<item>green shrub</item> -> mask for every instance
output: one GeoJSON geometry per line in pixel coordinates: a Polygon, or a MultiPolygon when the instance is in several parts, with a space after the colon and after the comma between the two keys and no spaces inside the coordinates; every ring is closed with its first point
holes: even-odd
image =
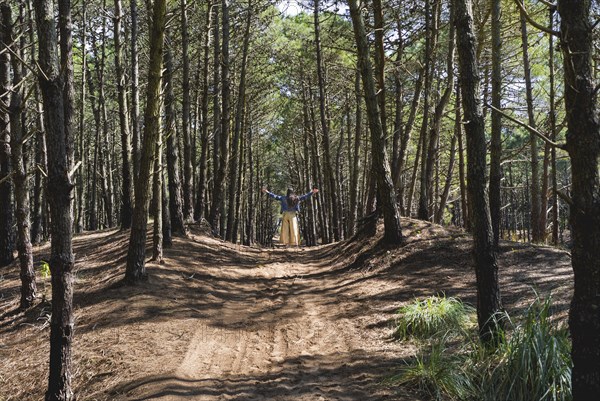
{"type": "Polygon", "coordinates": [[[427,353],[417,356],[413,362],[405,367],[403,367],[398,375],[392,379],[396,384],[407,386],[412,388],[434,400],[445,400],[447,399],[458,400],[468,399],[471,390],[473,386],[470,382],[470,378],[463,369],[464,359],[464,355],[448,352],[446,346],[446,337],[433,343],[427,353]]]}
{"type": "MultiPolygon", "coordinates": [[[[498,346],[494,349],[481,343],[476,331],[463,331],[464,336],[446,335],[440,337],[438,333],[442,330],[437,322],[440,318],[424,317],[423,309],[438,315],[437,308],[418,301],[406,307],[406,311],[420,310],[419,324],[413,323],[414,319],[402,323],[398,330],[404,339],[407,333],[418,333],[422,339],[425,332],[430,333],[431,344],[422,346],[425,351],[393,379],[395,383],[411,387],[436,400],[495,401],[501,400],[520,401],[571,401],[571,372],[570,341],[567,330],[551,320],[551,299],[542,301],[538,298],[528,309],[520,324],[513,324],[507,314],[495,317],[504,320],[505,331],[500,334],[498,346]]],[[[448,329],[462,321],[454,318],[454,323],[440,325],[448,329]]],[[[429,304],[436,304],[440,301],[433,301],[429,304]]]]}
{"type": "Polygon", "coordinates": [[[550,298],[544,301],[537,299],[528,309],[523,322],[512,329],[510,336],[498,348],[489,358],[490,369],[478,370],[479,374],[486,372],[480,379],[481,385],[482,400],[493,400],[502,399],[520,401],[567,401],[571,399],[571,372],[570,341],[567,328],[556,325],[550,318],[551,302],[550,298]]]}
{"type": "Polygon", "coordinates": [[[405,339],[411,337],[422,339],[426,339],[439,334],[454,333],[463,331],[469,324],[472,321],[475,311],[472,307],[464,304],[457,298],[441,296],[432,296],[421,300],[417,299],[411,303],[401,308],[397,312],[399,316],[396,320],[396,327],[395,336],[400,339],[405,339]]]}
{"type": "Polygon", "coordinates": [[[40,270],[40,274],[42,278],[46,278],[50,276],[51,275],[49,263],[43,260],[41,261],[40,262],[39,268],[40,270]]]}

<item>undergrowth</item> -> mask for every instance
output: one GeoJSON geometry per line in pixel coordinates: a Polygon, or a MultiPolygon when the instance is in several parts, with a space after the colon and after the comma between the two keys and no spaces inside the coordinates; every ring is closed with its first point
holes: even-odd
{"type": "Polygon", "coordinates": [[[415,300],[411,303],[399,309],[396,324],[395,336],[400,339],[414,338],[417,339],[427,339],[431,337],[442,335],[446,336],[449,332],[460,332],[467,328],[472,320],[475,311],[471,306],[463,304],[459,299],[451,297],[439,296],[432,296],[421,300],[415,300]]]}
{"type": "MultiPolygon", "coordinates": [[[[414,338],[425,340],[417,357],[406,365],[391,381],[397,385],[408,386],[435,400],[494,401],[500,400],[523,401],[571,401],[571,373],[570,342],[567,330],[551,320],[551,299],[541,300],[537,298],[530,306],[521,320],[515,323],[506,314],[498,317],[506,321],[505,331],[501,333],[498,346],[493,350],[479,341],[476,327],[465,325],[471,318],[472,308],[467,307],[459,319],[460,313],[452,319],[454,327],[445,319],[444,332],[437,330],[429,331],[429,337],[424,337],[421,330],[412,330],[403,338],[414,338]]],[[[423,321],[440,320],[439,316],[432,317],[420,312],[423,321]]],[[[411,327],[430,327],[423,322],[413,323],[411,327]]],[[[407,324],[403,320],[406,315],[401,315],[398,325],[407,324]]],[[[439,315],[439,309],[429,308],[432,313],[439,315]]],[[[432,305],[443,301],[438,300],[429,300],[432,305]]],[[[406,333],[405,329],[401,328],[399,333],[406,333]]],[[[424,301],[418,301],[422,306],[424,301]]]]}

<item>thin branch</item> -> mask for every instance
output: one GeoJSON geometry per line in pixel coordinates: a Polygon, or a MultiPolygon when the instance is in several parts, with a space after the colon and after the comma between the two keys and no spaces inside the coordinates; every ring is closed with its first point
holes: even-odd
{"type": "Polygon", "coordinates": [[[557,8],[557,4],[555,3],[551,3],[550,1],[546,0],[537,0],[542,3],[551,9],[555,10],[557,8]]]}
{"type": "Polygon", "coordinates": [[[556,193],[558,196],[559,197],[567,203],[570,207],[575,208],[575,204],[572,198],[564,192],[560,190],[557,190],[556,193]]]}
{"type": "Polygon", "coordinates": [[[537,136],[545,142],[550,145],[557,148],[565,150],[567,145],[557,143],[553,141],[533,127],[513,117],[499,109],[490,104],[486,103],[486,106],[490,108],[494,111],[513,122],[526,129],[537,136]]]}
{"type": "Polygon", "coordinates": [[[10,46],[6,46],[5,44],[5,49],[9,51],[9,53],[18,59],[23,65],[24,66],[35,74],[36,72],[34,68],[27,62],[18,54],[11,49],[10,46]]]}
{"type": "Polygon", "coordinates": [[[41,168],[39,164],[36,165],[36,166],[38,169],[42,174],[46,179],[48,176],[46,172],[41,168]]]}
{"type": "Polygon", "coordinates": [[[69,178],[73,178],[72,177],[78,168],[81,166],[82,162],[80,159],[76,164],[71,170],[68,174],[69,178]]]}
{"type": "Polygon", "coordinates": [[[525,8],[524,4],[519,0],[514,0],[514,1],[517,5],[523,14],[525,18],[531,25],[540,30],[549,34],[551,34],[555,36],[560,37],[560,32],[552,29],[548,27],[542,25],[537,22],[530,16],[525,8]]]}
{"type": "Polygon", "coordinates": [[[11,178],[14,173],[15,172],[10,172],[9,174],[4,177],[5,178],[0,179],[0,185],[4,183],[6,181],[10,179],[11,179],[11,178]]]}

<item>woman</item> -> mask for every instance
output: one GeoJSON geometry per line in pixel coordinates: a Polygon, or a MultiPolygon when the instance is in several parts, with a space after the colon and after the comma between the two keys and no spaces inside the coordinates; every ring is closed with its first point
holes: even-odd
{"type": "Polygon", "coordinates": [[[271,193],[263,186],[262,191],[280,202],[282,217],[281,242],[287,246],[289,245],[298,246],[300,242],[300,238],[297,214],[300,210],[300,202],[308,198],[319,191],[317,188],[313,188],[313,190],[301,196],[297,196],[294,192],[292,188],[288,188],[286,196],[271,193]]]}

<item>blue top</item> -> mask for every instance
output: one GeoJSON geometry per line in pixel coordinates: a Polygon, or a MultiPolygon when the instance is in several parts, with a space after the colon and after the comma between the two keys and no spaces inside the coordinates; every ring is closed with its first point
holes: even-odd
{"type": "Polygon", "coordinates": [[[287,203],[287,197],[284,195],[279,195],[266,191],[269,196],[279,201],[281,206],[280,213],[289,212],[300,212],[300,202],[312,196],[313,192],[312,191],[298,197],[299,201],[294,207],[289,207],[287,203]]]}

